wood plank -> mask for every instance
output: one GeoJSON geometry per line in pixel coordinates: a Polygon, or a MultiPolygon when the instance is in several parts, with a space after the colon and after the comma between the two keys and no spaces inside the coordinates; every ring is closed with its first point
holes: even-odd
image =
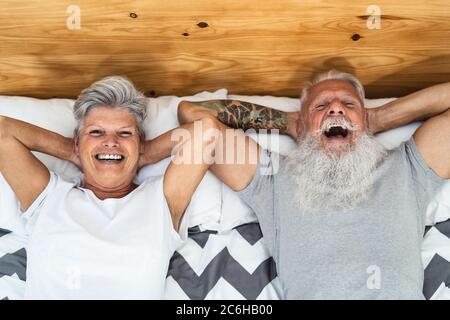
{"type": "Polygon", "coordinates": [[[286,1],[265,0],[261,1],[231,0],[221,3],[203,0],[133,1],[126,3],[119,1],[76,1],[81,9],[81,30],[70,30],[66,28],[67,8],[71,1],[8,1],[3,1],[0,16],[0,94],[46,97],[76,97],[81,89],[104,76],[115,74],[128,75],[147,95],[186,94],[225,87],[234,93],[297,96],[303,83],[316,73],[333,67],[355,73],[363,82],[370,97],[399,96],[436,83],[450,81],[450,3],[446,1],[376,1],[382,11],[382,29],[370,30],[366,27],[367,1],[286,1]],[[203,21],[209,25],[201,29],[197,24],[203,21]],[[356,42],[352,38],[354,34],[360,35],[356,42]],[[132,19],[129,13],[134,13],[138,16],[132,19]]]}

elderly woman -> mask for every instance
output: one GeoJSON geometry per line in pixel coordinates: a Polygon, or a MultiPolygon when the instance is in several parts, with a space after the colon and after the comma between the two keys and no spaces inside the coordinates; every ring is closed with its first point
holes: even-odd
{"type": "MultiPolygon", "coordinates": [[[[172,141],[170,132],[150,141],[144,141],[143,121],[146,115],[146,99],[127,79],[120,77],[109,77],[95,83],[83,91],[74,105],[74,115],[77,121],[74,138],[70,139],[27,123],[6,117],[0,117],[0,171],[18,197],[30,236],[27,252],[28,256],[27,280],[25,297],[29,299],[84,299],[113,298],[154,299],[162,298],[169,261],[180,239],[177,232],[183,214],[191,198],[207,169],[207,164],[191,162],[193,154],[190,143],[194,126],[186,124],[182,141],[172,141]],[[56,173],[50,172],[30,151],[38,151],[73,162],[82,170],[83,178],[79,184],[66,181],[56,173]],[[147,181],[138,186],[133,181],[139,168],[146,164],[156,162],[169,155],[177,142],[181,145],[176,155],[181,161],[172,162],[163,177],[147,181]]],[[[206,118],[202,123],[202,132],[215,127],[214,123],[206,118]]],[[[202,140],[201,146],[215,143],[202,140]]]]}

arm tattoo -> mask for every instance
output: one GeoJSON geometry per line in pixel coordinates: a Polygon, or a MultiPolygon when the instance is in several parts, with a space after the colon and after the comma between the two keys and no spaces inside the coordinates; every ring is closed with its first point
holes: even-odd
{"type": "Polygon", "coordinates": [[[288,118],[286,113],[281,111],[255,104],[236,100],[211,100],[213,101],[208,101],[193,103],[218,112],[218,120],[230,127],[237,129],[241,129],[246,130],[251,128],[257,131],[261,129],[268,129],[266,130],[278,129],[282,133],[286,133],[288,126],[288,118]]]}

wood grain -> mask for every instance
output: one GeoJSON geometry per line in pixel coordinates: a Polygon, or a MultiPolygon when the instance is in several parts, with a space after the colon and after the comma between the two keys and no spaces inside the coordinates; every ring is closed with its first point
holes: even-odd
{"type": "Polygon", "coordinates": [[[108,75],[119,74],[129,76],[141,90],[152,96],[172,94],[183,95],[226,87],[231,93],[288,96],[298,96],[301,87],[315,73],[334,68],[355,73],[365,85],[369,97],[399,96],[433,84],[450,81],[450,4],[447,0],[431,1],[376,1],[382,12],[381,30],[368,30],[367,25],[367,1],[229,0],[221,2],[201,0],[103,1],[70,0],[26,1],[2,0],[0,15],[0,94],[42,97],[76,97],[80,91],[94,81],[108,75]],[[69,30],[66,26],[67,6],[77,4],[81,11],[81,30],[69,30]]]}

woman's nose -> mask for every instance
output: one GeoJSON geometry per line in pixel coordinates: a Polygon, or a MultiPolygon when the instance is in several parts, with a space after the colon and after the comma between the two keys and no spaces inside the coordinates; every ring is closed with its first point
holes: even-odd
{"type": "Polygon", "coordinates": [[[114,135],[106,135],[103,141],[102,140],[102,145],[105,147],[117,147],[118,145],[118,141],[116,136],[114,135]]]}

